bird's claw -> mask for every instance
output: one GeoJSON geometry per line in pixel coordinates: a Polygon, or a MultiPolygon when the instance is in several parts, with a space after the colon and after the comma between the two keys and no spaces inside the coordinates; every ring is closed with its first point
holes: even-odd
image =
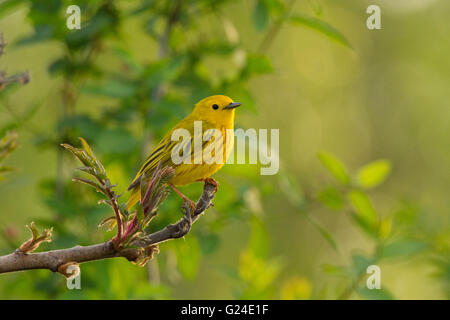
{"type": "Polygon", "coordinates": [[[185,208],[186,216],[189,214],[190,214],[190,216],[189,218],[193,216],[195,214],[196,208],[196,203],[193,201],[187,198],[184,199],[183,207],[185,208]]]}
{"type": "Polygon", "coordinates": [[[182,207],[184,211],[183,221],[186,223],[179,224],[177,229],[175,230],[173,234],[173,238],[179,238],[183,237],[190,231],[192,224],[191,210],[191,206],[188,201],[185,201],[182,207]]]}
{"type": "Polygon", "coordinates": [[[204,180],[205,184],[206,186],[206,184],[210,184],[214,186],[215,188],[214,194],[215,193],[217,193],[219,185],[221,184],[216,180],[210,177],[209,177],[204,180]]]}

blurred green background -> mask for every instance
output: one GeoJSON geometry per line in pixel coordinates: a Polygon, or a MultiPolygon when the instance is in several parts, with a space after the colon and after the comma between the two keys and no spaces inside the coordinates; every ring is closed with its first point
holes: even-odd
{"type": "MultiPolygon", "coordinates": [[[[30,70],[31,78],[29,85],[12,84],[0,91],[0,137],[14,129],[18,134],[19,147],[3,163],[18,169],[0,180],[0,254],[10,253],[29,237],[25,225],[34,220],[40,229],[54,226],[54,242],[42,244],[39,251],[98,243],[114,236],[96,225],[110,214],[108,207],[96,204],[99,197],[91,189],[70,182],[78,164],[58,146],[62,141],[78,145],[78,135],[87,139],[120,192],[124,192],[143,158],[170,127],[190,112],[196,101],[212,94],[226,94],[245,104],[237,111],[236,128],[280,128],[280,172],[273,176],[260,176],[258,165],[226,165],[215,177],[221,184],[214,205],[185,238],[160,245],[161,253],[145,267],[134,266],[123,258],[82,264],[81,290],[67,290],[64,277],[44,270],[0,275],[0,299],[156,299],[160,298],[193,299],[339,299],[446,299],[450,297],[450,237],[449,222],[450,104],[447,91],[450,86],[449,2],[444,0],[388,1],[279,0],[117,1],[14,0],[0,2],[0,31],[8,43],[0,60],[0,69],[10,74],[30,70]],[[381,290],[365,289],[365,268],[372,263],[381,266],[381,290]],[[81,7],[81,30],[67,30],[65,9],[73,3],[81,7]],[[375,3],[381,7],[382,30],[367,30],[367,6],[375,3]]],[[[180,199],[172,194],[162,207],[152,226],[154,230],[180,218],[180,199]]],[[[200,183],[181,189],[194,199],[202,192],[200,183]]]]}

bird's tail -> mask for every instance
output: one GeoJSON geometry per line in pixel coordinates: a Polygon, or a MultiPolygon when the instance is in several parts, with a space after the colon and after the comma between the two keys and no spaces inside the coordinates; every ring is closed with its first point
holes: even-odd
{"type": "Polygon", "coordinates": [[[139,187],[135,187],[132,191],[131,195],[126,204],[128,212],[138,201],[140,201],[140,195],[141,197],[140,189],[139,187]]]}

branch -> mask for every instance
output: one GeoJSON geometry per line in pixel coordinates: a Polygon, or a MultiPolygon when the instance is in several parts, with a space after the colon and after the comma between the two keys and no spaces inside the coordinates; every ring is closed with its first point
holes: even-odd
{"type": "MultiPolygon", "coordinates": [[[[30,80],[30,76],[28,71],[19,73],[12,76],[7,76],[7,75],[6,71],[0,70],[0,91],[5,87],[10,84],[16,82],[23,84],[27,84],[30,80]]],[[[0,31],[0,57],[4,52],[4,48],[6,47],[6,43],[4,40],[3,34],[0,31]]]]}
{"type": "Polygon", "coordinates": [[[262,54],[266,53],[272,44],[274,40],[280,31],[282,26],[284,22],[290,14],[294,5],[296,1],[297,0],[290,0],[286,7],[285,11],[271,27],[265,35],[263,39],[258,48],[257,52],[262,54]]]}
{"type": "Polygon", "coordinates": [[[112,228],[117,225],[117,233],[115,237],[104,243],[84,247],[78,246],[72,248],[38,253],[32,253],[43,241],[51,241],[51,230],[44,230],[40,235],[33,223],[28,226],[33,236],[13,253],[5,256],[0,257],[0,273],[10,272],[33,269],[47,269],[69,276],[69,266],[77,265],[84,262],[117,257],[123,257],[141,266],[145,265],[159,250],[158,244],[168,240],[183,237],[189,232],[193,223],[211,206],[217,187],[217,183],[211,180],[206,180],[202,194],[194,207],[187,201],[183,203],[184,216],[177,223],[169,225],[159,231],[149,234],[145,232],[151,220],[156,214],[158,207],[166,198],[168,194],[167,184],[176,172],[171,166],[162,168],[160,163],[150,176],[144,173],[141,179],[140,186],[141,197],[140,206],[137,211],[128,212],[126,208],[117,202],[120,195],[116,195],[113,190],[116,185],[112,185],[101,162],[97,159],[86,141],[81,138],[82,150],[67,144],[61,145],[71,152],[84,165],[77,169],[95,178],[94,180],[78,177],[72,179],[73,181],[87,184],[108,198],[100,201],[112,207],[115,215],[104,220],[99,226],[108,225],[112,228]]]}
{"type": "Polygon", "coordinates": [[[110,240],[104,243],[87,246],[76,246],[72,248],[27,254],[18,249],[13,253],[4,256],[0,256],[0,274],[4,273],[35,269],[46,269],[56,272],[64,273],[59,267],[70,264],[78,264],[86,262],[111,258],[123,257],[130,261],[141,265],[151,259],[153,254],[158,251],[158,244],[168,240],[183,237],[190,231],[191,224],[195,222],[212,204],[215,193],[216,185],[206,182],[204,186],[203,192],[196,204],[196,210],[192,213],[190,207],[185,204],[183,207],[185,211],[185,216],[176,223],[167,226],[161,230],[137,239],[130,243],[136,248],[130,248],[116,249],[112,241],[110,240]]]}

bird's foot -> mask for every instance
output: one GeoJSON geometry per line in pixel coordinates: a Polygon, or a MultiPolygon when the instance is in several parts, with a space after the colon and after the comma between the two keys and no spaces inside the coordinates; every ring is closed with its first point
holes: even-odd
{"type": "Polygon", "coordinates": [[[187,206],[190,210],[191,214],[192,217],[195,213],[196,208],[196,204],[195,202],[191,200],[177,189],[175,186],[171,185],[170,186],[183,200],[183,207],[187,206]]]}
{"type": "Polygon", "coordinates": [[[181,237],[187,234],[189,231],[192,225],[192,218],[194,214],[195,210],[195,209],[192,208],[192,204],[187,201],[185,201],[182,206],[184,213],[183,219],[185,223],[180,229],[180,233],[179,237],[181,237]]]}
{"type": "Polygon", "coordinates": [[[219,185],[221,184],[216,180],[210,177],[209,177],[205,179],[204,178],[205,185],[208,184],[214,185],[215,189],[215,191],[213,192],[217,193],[219,185]]]}

